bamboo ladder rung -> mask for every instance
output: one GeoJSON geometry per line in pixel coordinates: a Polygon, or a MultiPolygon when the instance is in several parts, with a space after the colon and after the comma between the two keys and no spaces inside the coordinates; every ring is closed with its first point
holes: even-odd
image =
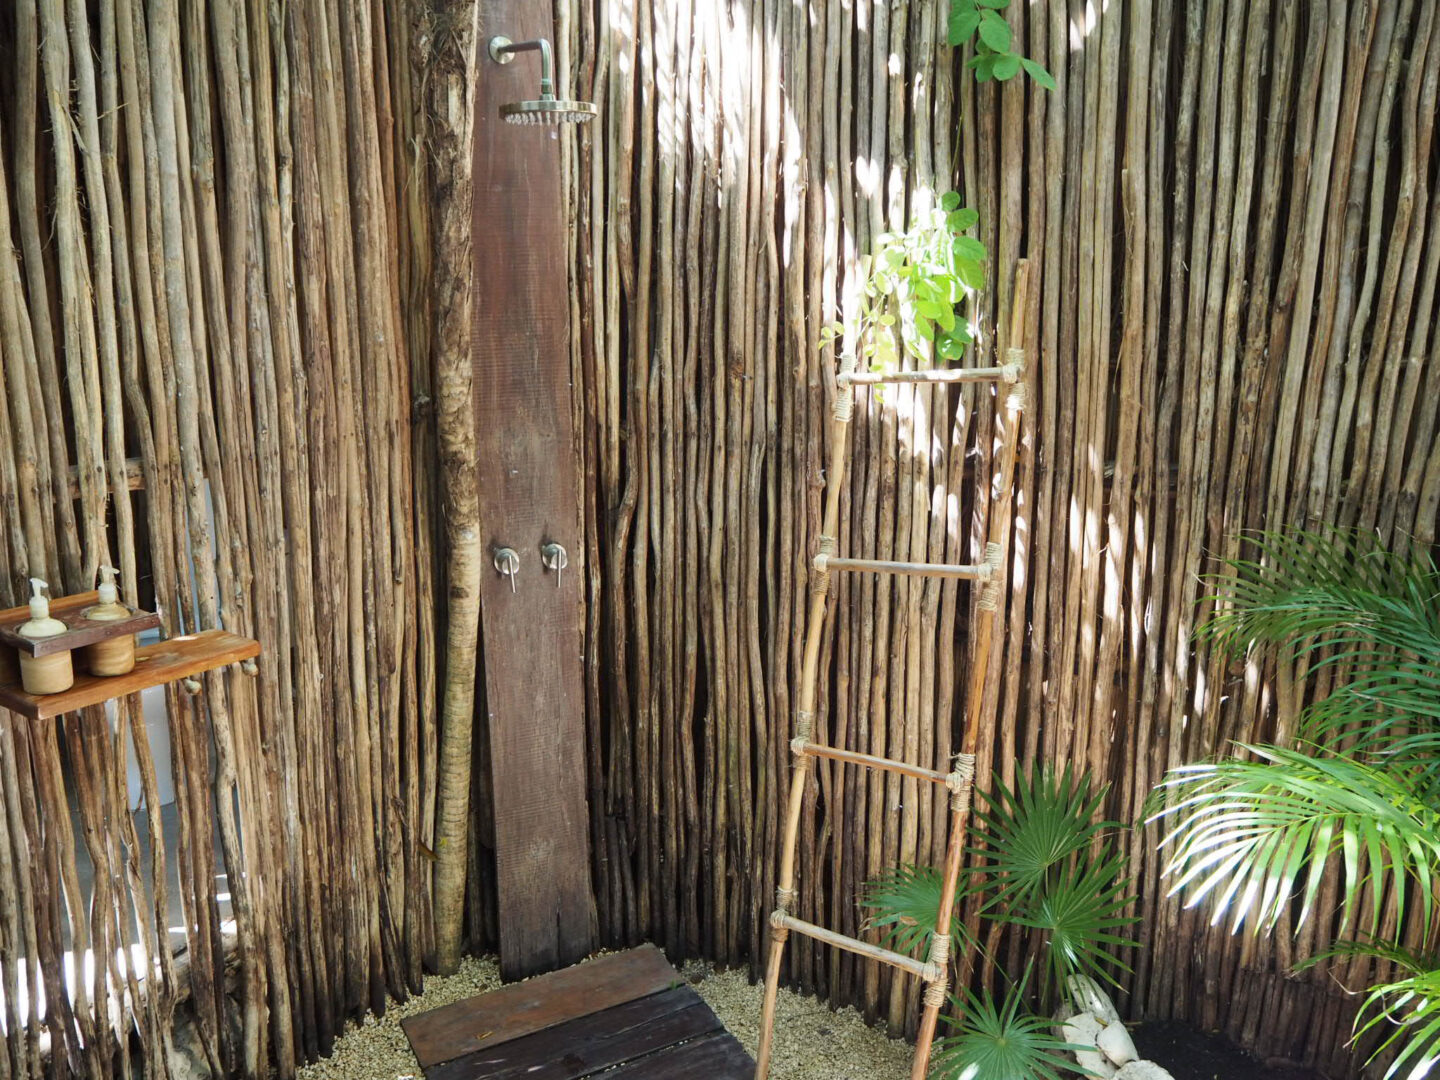
{"type": "Polygon", "coordinates": [[[838,372],[836,378],[838,386],[914,384],[947,384],[993,382],[1016,383],[1023,372],[1023,365],[1016,363],[1007,363],[1002,366],[881,372],[838,372]]]}
{"type": "Polygon", "coordinates": [[[792,751],[863,767],[892,772],[944,786],[954,786],[955,774],[946,773],[896,760],[845,750],[819,743],[797,739],[792,742],[792,751]]]}
{"type": "Polygon", "coordinates": [[[925,576],[952,579],[960,579],[987,582],[992,578],[995,569],[990,563],[964,564],[918,563],[838,557],[822,553],[814,556],[813,565],[817,571],[873,572],[909,576],[925,576]]]}
{"type": "Polygon", "coordinates": [[[883,962],[920,978],[928,984],[943,983],[948,980],[948,971],[945,963],[936,963],[930,960],[922,960],[853,938],[792,916],[780,911],[771,914],[771,925],[778,929],[795,932],[828,945],[866,958],[883,962]]]}

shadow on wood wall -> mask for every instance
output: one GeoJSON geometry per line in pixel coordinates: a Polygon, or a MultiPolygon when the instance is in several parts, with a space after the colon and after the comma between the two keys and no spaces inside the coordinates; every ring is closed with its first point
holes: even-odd
{"type": "MultiPolygon", "coordinates": [[[[1433,134],[1440,41],[1433,5],[1282,0],[1009,4],[1018,49],[1047,66],[1059,87],[977,85],[945,42],[945,2],[561,3],[560,32],[577,94],[600,102],[601,119],[568,156],[574,275],[572,348],[586,482],[590,771],[602,928],[616,942],[654,936],[674,952],[754,963],[771,906],[809,559],[816,541],[832,357],[814,346],[872,243],[954,186],[980,214],[979,234],[993,256],[977,365],[1003,355],[1014,263],[1025,256],[1034,268],[1026,337],[1039,342],[1018,488],[1006,638],[997,642],[991,693],[999,708],[977,783],[1041,762],[1081,765],[1112,784],[1107,813],[1130,822],[1167,767],[1223,752],[1232,738],[1284,738],[1314,688],[1265,663],[1234,667],[1190,637],[1207,610],[1201,576],[1242,551],[1243,529],[1336,522],[1376,530],[1388,544],[1433,543],[1440,490],[1440,339],[1433,316],[1440,233],[1433,134]]],[[[1351,1004],[1341,988],[1363,986],[1367,960],[1290,971],[1335,932],[1325,918],[1262,941],[1230,935],[1163,896],[1151,829],[1129,836],[1144,941],[1122,995],[1131,1015],[1182,1017],[1257,1049],[1345,1073],[1351,1004]]],[[[973,594],[953,583],[846,580],[840,585],[818,738],[944,770],[955,743],[973,594]]],[[[991,490],[993,400],[986,392],[909,390],[859,396],[842,551],[900,560],[979,562],[991,490]]],[[[944,800],[836,766],[819,768],[820,811],[802,830],[800,917],[855,934],[860,883],[901,862],[937,862],[945,842],[944,800]]],[[[903,1025],[919,989],[863,960],[800,941],[788,953],[792,981],[903,1025]]]]}

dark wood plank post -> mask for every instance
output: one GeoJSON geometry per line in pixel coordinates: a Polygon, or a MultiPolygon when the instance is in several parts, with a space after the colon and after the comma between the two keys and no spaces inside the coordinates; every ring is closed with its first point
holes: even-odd
{"type": "Polygon", "coordinates": [[[596,945],[596,915],[591,881],[582,707],[582,540],[572,426],[565,237],[557,129],[549,126],[511,126],[498,117],[500,104],[539,96],[539,54],[523,53],[503,67],[489,57],[487,43],[496,34],[518,41],[554,35],[550,0],[482,0],[478,41],[474,186],[474,355],[481,523],[489,561],[500,548],[513,548],[520,560],[515,581],[487,568],[482,589],[482,619],[494,803],[501,970],[505,978],[518,978],[578,961],[596,945]],[[542,566],[542,545],[562,544],[570,563],[560,576],[542,566]]]}

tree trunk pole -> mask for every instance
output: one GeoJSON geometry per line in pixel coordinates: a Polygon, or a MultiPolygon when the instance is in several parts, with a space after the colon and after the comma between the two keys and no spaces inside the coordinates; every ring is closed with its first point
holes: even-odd
{"type": "Polygon", "coordinates": [[[476,0],[434,0],[423,16],[416,38],[428,71],[427,84],[435,223],[433,364],[435,369],[436,411],[448,556],[448,603],[443,700],[440,737],[434,892],[437,969],[444,974],[457,969],[461,952],[467,865],[471,759],[480,608],[481,558],[470,338],[471,288],[472,149],[476,0]]]}

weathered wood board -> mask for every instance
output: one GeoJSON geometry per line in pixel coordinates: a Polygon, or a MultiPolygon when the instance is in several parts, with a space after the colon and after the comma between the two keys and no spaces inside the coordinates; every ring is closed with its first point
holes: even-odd
{"type": "Polygon", "coordinates": [[[680,978],[659,949],[649,944],[521,982],[407,1019],[401,1023],[423,1068],[512,1040],[535,1034],[577,1016],[619,1005],[669,988],[680,978]]]}
{"type": "Polygon", "coordinates": [[[488,557],[504,546],[519,553],[519,570],[514,580],[488,571],[482,589],[482,621],[493,784],[501,971],[508,980],[573,964],[594,949],[597,920],[591,882],[582,703],[582,553],[577,470],[572,432],[565,233],[557,132],[553,127],[507,125],[497,114],[501,104],[538,96],[539,55],[525,52],[504,66],[490,59],[486,45],[494,34],[521,41],[553,33],[551,3],[532,0],[482,0],[475,132],[474,221],[475,294],[473,343],[481,520],[488,557]],[[559,575],[542,567],[541,546],[549,542],[565,547],[570,565],[559,575]]]}
{"type": "Polygon", "coordinates": [[[684,983],[656,947],[645,946],[502,988],[402,1022],[428,1080],[576,1080],[597,1076],[612,1077],[723,1080],[749,1080],[755,1064],[693,989],[684,983]]]}

